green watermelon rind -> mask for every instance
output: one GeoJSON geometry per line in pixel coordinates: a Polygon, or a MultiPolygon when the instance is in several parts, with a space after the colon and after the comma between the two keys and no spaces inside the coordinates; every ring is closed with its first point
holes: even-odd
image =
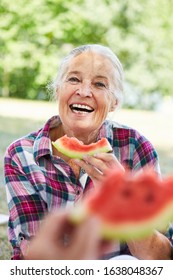
{"type": "Polygon", "coordinates": [[[129,222],[123,223],[123,221],[120,225],[113,223],[111,224],[105,221],[97,214],[92,212],[83,205],[78,206],[74,208],[71,214],[71,221],[77,224],[79,223],[87,217],[90,216],[96,216],[101,222],[101,233],[100,233],[103,239],[108,240],[117,240],[121,241],[140,240],[147,237],[152,234],[155,230],[161,231],[166,231],[167,228],[169,224],[173,219],[173,201],[171,201],[165,206],[155,215],[154,215],[150,218],[136,222],[129,222]]]}
{"type": "Polygon", "coordinates": [[[117,239],[123,241],[128,241],[134,239],[136,239],[135,240],[144,238],[150,235],[156,230],[161,231],[165,231],[173,217],[173,202],[172,200],[169,204],[161,209],[158,213],[154,215],[150,218],[137,222],[125,223],[118,226],[109,224],[103,221],[103,225],[101,230],[101,234],[105,239],[112,240],[117,239]]]}
{"type": "Polygon", "coordinates": [[[65,148],[61,143],[61,142],[57,140],[56,142],[52,141],[53,146],[60,152],[65,155],[71,158],[80,159],[82,159],[84,155],[90,155],[92,156],[98,153],[107,153],[112,151],[112,148],[108,141],[106,145],[102,147],[92,149],[91,151],[83,152],[85,151],[80,152],[76,152],[70,149],[65,148]]]}

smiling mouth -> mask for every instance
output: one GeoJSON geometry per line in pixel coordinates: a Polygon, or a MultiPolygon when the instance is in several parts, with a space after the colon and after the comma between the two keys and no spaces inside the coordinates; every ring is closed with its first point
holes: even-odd
{"type": "Polygon", "coordinates": [[[77,104],[72,104],[71,103],[70,108],[73,112],[79,113],[80,112],[84,113],[82,112],[90,113],[94,111],[95,110],[91,107],[87,105],[77,104]]]}

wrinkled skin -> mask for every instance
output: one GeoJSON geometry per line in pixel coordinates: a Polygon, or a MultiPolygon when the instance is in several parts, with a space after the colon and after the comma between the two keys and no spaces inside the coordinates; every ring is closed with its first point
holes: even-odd
{"type": "Polygon", "coordinates": [[[62,121],[62,129],[63,133],[70,137],[75,137],[87,144],[94,142],[96,141],[98,131],[110,111],[114,110],[116,105],[116,100],[112,93],[115,87],[114,84],[115,69],[110,61],[102,55],[91,52],[84,52],[71,60],[62,82],[60,86],[57,90],[57,95],[59,107],[59,114],[62,121]],[[79,110],[71,108],[75,104],[82,106],[87,106],[88,110],[79,110]]]}

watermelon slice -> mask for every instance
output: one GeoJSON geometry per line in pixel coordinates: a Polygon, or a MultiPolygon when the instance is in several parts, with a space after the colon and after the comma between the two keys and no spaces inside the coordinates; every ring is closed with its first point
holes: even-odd
{"type": "Polygon", "coordinates": [[[78,222],[86,216],[89,215],[95,215],[101,220],[102,230],[102,236],[106,239],[116,239],[122,241],[127,241],[133,239],[141,239],[148,236],[156,229],[162,231],[166,229],[170,221],[173,220],[173,177],[161,180],[154,171],[148,170],[141,172],[135,174],[129,171],[124,172],[120,170],[114,170],[109,173],[95,191],[88,196],[80,205],[75,207],[72,216],[73,221],[78,222]]]}
{"type": "Polygon", "coordinates": [[[66,135],[53,142],[52,141],[53,146],[60,152],[65,155],[71,158],[82,159],[84,155],[88,154],[89,155],[93,155],[97,153],[105,152],[109,152],[112,151],[112,147],[111,146],[106,138],[103,138],[97,142],[88,145],[84,145],[83,142],[74,137],[69,137],[66,135]]]}

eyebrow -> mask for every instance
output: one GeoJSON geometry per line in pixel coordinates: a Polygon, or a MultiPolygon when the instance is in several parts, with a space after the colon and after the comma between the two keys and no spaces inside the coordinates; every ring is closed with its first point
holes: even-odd
{"type": "Polygon", "coordinates": [[[108,77],[102,75],[98,75],[98,76],[95,77],[98,78],[109,80],[108,79],[108,77]]]}
{"type": "Polygon", "coordinates": [[[66,73],[68,74],[66,75],[76,74],[80,74],[82,72],[76,71],[71,71],[66,73]]]}
{"type": "MultiPolygon", "coordinates": [[[[80,74],[83,72],[77,71],[71,71],[67,73],[67,76],[73,74],[80,74]]],[[[93,78],[99,78],[108,80],[108,77],[102,75],[98,75],[93,78]]]]}

